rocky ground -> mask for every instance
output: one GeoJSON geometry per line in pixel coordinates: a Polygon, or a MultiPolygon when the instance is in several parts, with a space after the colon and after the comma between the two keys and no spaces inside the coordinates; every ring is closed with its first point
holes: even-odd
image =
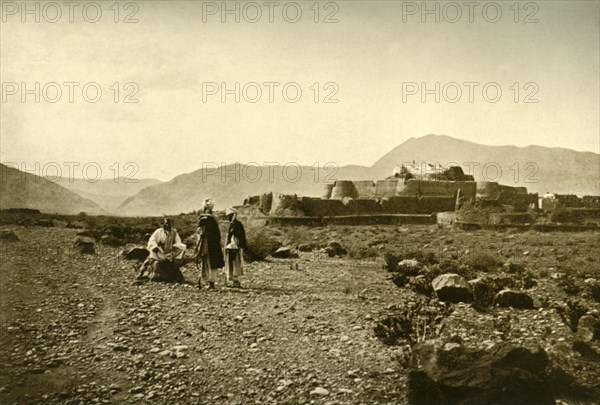
{"type": "MultiPolygon", "coordinates": [[[[466,232],[428,227],[338,227],[296,230],[273,230],[282,239],[318,245],[320,241],[338,240],[362,253],[333,258],[319,250],[299,253],[299,258],[247,263],[242,290],[225,288],[221,281],[216,292],[196,289],[197,271],[191,263],[184,268],[185,284],[133,283],[135,262],[125,260],[120,254],[122,248],[96,244],[96,254],[83,254],[73,247],[77,230],[64,228],[11,226],[19,241],[2,240],[0,283],[0,403],[120,403],[124,402],[187,403],[290,403],[371,404],[406,403],[408,357],[415,342],[438,337],[485,349],[499,342],[542,345],[553,363],[593,392],[600,393],[600,366],[597,341],[586,341],[584,350],[573,350],[581,337],[564,321],[566,302],[581,298],[585,314],[598,315],[600,307],[590,293],[590,285],[600,278],[599,233],[562,234],[466,232]],[[449,304],[406,288],[396,286],[379,253],[391,249],[430,249],[436,256],[461,259],[484,247],[500,258],[521,264],[530,272],[536,284],[526,290],[534,301],[535,309],[489,308],[482,310],[465,303],[449,304]],[[385,342],[376,331],[382,320],[422,304],[436,312],[440,321],[411,339],[385,342]]],[[[565,397],[563,403],[594,403],[593,399],[570,400],[565,397]]],[[[475,268],[473,277],[481,275],[475,268]]]]}

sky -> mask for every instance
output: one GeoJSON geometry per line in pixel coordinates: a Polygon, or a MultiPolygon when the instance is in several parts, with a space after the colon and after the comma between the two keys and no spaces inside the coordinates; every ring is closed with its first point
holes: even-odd
{"type": "Polygon", "coordinates": [[[62,3],[30,2],[2,2],[2,22],[0,28],[0,73],[2,85],[0,120],[0,160],[33,168],[55,163],[66,171],[73,166],[76,178],[84,165],[95,164],[105,179],[118,174],[167,180],[207,165],[238,162],[372,165],[377,159],[411,137],[440,134],[489,145],[537,145],[600,152],[599,91],[600,10],[598,1],[479,2],[446,2],[354,1],[247,2],[155,1],[121,2],[76,2],[72,9],[62,3]]]}

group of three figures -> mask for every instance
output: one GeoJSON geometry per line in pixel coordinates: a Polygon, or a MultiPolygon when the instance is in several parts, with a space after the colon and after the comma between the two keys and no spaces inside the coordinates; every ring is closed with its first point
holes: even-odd
{"type": "Polygon", "coordinates": [[[245,232],[243,225],[237,218],[237,211],[233,208],[226,209],[226,216],[230,222],[225,245],[225,258],[221,246],[221,236],[218,223],[213,214],[214,201],[207,198],[203,203],[203,208],[200,217],[198,231],[199,239],[196,248],[196,265],[200,264],[201,273],[197,287],[202,288],[202,282],[208,282],[208,289],[214,289],[219,269],[225,267],[228,280],[233,288],[241,288],[240,278],[243,274],[243,249],[247,249],[247,244],[245,232]]]}
{"type": "MultiPolygon", "coordinates": [[[[225,267],[227,279],[231,287],[241,288],[240,278],[243,274],[243,251],[247,246],[245,231],[243,225],[237,218],[237,210],[229,208],[225,211],[229,224],[225,247],[225,256],[221,244],[221,235],[218,222],[213,214],[214,202],[211,198],[204,200],[196,233],[198,240],[195,249],[196,264],[201,271],[198,283],[199,288],[203,287],[203,282],[207,284],[209,289],[215,289],[215,283],[218,277],[219,269],[225,267]]],[[[186,248],[186,244],[183,244],[171,218],[164,218],[163,227],[156,230],[151,236],[148,242],[147,248],[149,255],[145,262],[141,266],[138,279],[144,278],[144,274],[156,265],[165,264],[174,265],[182,261],[186,248]]]]}

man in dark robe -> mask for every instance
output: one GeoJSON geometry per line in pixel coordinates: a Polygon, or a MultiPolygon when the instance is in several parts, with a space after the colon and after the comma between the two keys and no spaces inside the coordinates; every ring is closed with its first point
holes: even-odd
{"type": "Polygon", "coordinates": [[[206,199],[203,204],[203,209],[199,221],[199,226],[197,230],[199,237],[199,241],[196,250],[197,263],[200,262],[201,266],[201,274],[198,283],[198,287],[202,288],[203,281],[208,283],[208,288],[212,290],[215,289],[215,284],[219,269],[225,266],[221,244],[221,236],[218,223],[213,215],[214,202],[210,199],[206,199]]]}

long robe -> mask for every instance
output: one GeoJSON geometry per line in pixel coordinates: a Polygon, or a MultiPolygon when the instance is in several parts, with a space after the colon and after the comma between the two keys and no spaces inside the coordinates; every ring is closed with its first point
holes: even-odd
{"type": "Polygon", "coordinates": [[[245,232],[243,225],[235,218],[230,224],[226,241],[226,267],[228,280],[233,281],[239,281],[238,278],[243,275],[243,249],[247,248],[247,244],[245,232]],[[234,246],[238,249],[228,249],[229,246],[234,246]]]}
{"type": "Polygon", "coordinates": [[[147,249],[150,253],[149,258],[157,261],[161,260],[182,259],[186,249],[186,245],[182,243],[177,231],[174,227],[171,231],[165,231],[164,228],[158,228],[151,236],[148,242],[147,249]],[[157,246],[159,250],[158,254],[153,251],[157,246]]]}
{"type": "Polygon", "coordinates": [[[199,257],[201,264],[201,278],[209,282],[216,282],[216,270],[224,267],[225,265],[221,244],[221,236],[218,224],[214,217],[208,214],[202,214],[199,223],[198,232],[200,236],[199,247],[199,257]]]}

